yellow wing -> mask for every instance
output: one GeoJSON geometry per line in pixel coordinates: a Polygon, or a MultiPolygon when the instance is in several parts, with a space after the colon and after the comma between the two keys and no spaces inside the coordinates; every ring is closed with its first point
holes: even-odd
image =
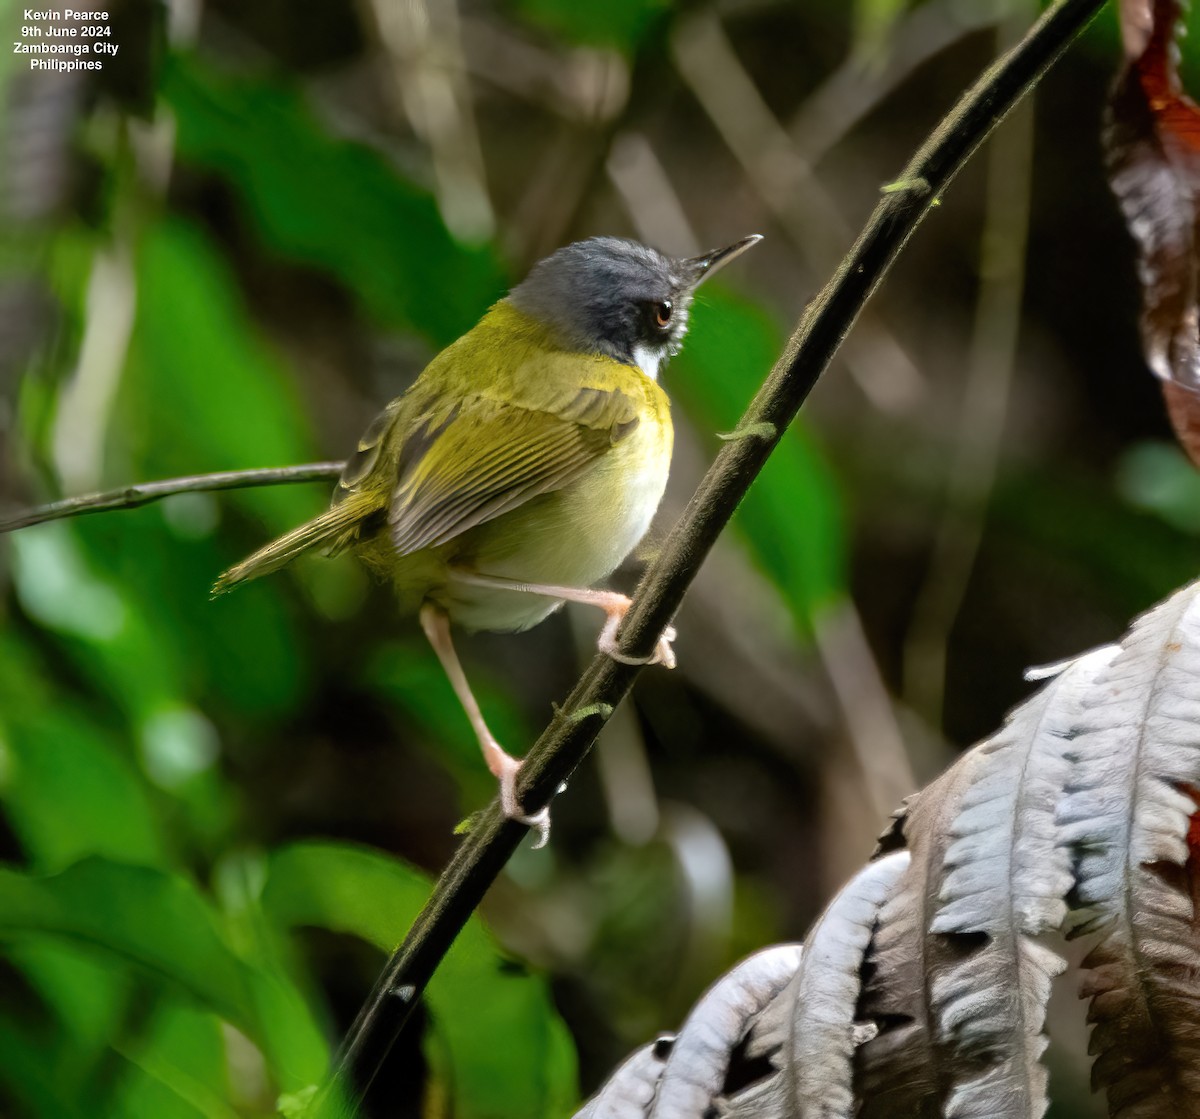
{"type": "Polygon", "coordinates": [[[471,528],[505,514],[533,497],[567,487],[638,426],[637,401],[621,391],[582,387],[552,402],[553,411],[530,408],[481,396],[468,396],[450,408],[421,414],[407,433],[400,451],[397,480],[387,519],[395,548],[402,555],[443,544],[471,528]]]}

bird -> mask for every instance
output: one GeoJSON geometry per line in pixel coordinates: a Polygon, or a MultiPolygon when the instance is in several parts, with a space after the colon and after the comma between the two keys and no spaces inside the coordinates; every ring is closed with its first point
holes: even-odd
{"type": "MultiPolygon", "coordinates": [[[[549,835],[549,808],[528,814],[518,800],[515,785],[521,762],[506,752],[488,728],[453,646],[451,624],[467,631],[519,632],[528,629],[569,601],[598,607],[606,617],[597,639],[598,650],[621,661],[616,632],[631,603],[626,595],[597,587],[631,554],[649,529],[668,480],[674,435],[669,402],[658,376],[682,344],[696,287],[762,239],[755,234],[698,257],[674,258],[633,240],[602,236],[571,243],[543,259],[473,327],[433,358],[405,393],[390,402],[363,434],[339,478],[329,510],[263,547],[219,576],[213,596],[279,569],[301,554],[317,549],[333,555],[349,550],[395,589],[401,614],[417,617],[469,720],[488,768],[498,780],[504,815],[539,830],[539,847],[549,835]]],[[[675,667],[674,627],[666,628],[647,662],[675,667]]]]}

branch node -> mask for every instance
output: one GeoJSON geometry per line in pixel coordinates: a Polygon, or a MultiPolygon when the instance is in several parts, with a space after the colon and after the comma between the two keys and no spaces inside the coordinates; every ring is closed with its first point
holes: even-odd
{"type": "Polygon", "coordinates": [[[603,702],[596,702],[582,707],[565,714],[559,711],[566,720],[573,723],[580,722],[593,716],[598,716],[606,721],[610,717],[614,709],[613,705],[603,702]]]}
{"type": "Polygon", "coordinates": [[[760,438],[766,441],[771,441],[777,436],[777,430],[776,425],[766,421],[748,422],[741,424],[731,432],[725,433],[717,433],[717,438],[725,442],[731,442],[749,438],[760,438]]]}
{"type": "Polygon", "coordinates": [[[898,193],[911,192],[917,197],[922,197],[931,191],[931,185],[925,177],[914,177],[912,178],[903,178],[884,185],[880,189],[880,193],[887,195],[898,193]]]}
{"type": "Polygon", "coordinates": [[[474,831],[482,812],[478,811],[469,815],[457,823],[453,830],[453,835],[458,836],[469,835],[474,831]]]}

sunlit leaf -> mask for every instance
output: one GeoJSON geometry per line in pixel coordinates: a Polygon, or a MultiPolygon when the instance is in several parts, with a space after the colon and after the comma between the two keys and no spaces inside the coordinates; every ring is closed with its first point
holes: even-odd
{"type": "Polygon", "coordinates": [[[61,1073],[72,1076],[87,1067],[109,1044],[120,1016],[124,1011],[130,986],[129,977],[111,967],[111,963],[85,948],[48,938],[28,938],[23,941],[6,946],[7,959],[23,976],[56,1018],[55,1031],[69,1040],[71,1058],[59,1064],[61,1073]]]}
{"type": "Polygon", "coordinates": [[[253,1021],[252,1002],[240,964],[222,942],[213,917],[195,890],[182,879],[149,868],[135,867],[91,857],[52,877],[33,877],[0,867],[0,935],[51,934],[73,942],[94,944],[120,956],[161,980],[168,980],[244,1027],[253,1021]]]}

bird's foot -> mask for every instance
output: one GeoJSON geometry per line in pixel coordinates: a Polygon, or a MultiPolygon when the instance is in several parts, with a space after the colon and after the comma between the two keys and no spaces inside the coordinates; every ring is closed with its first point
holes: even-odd
{"type": "Polygon", "coordinates": [[[516,793],[516,779],[523,762],[511,756],[493,740],[486,752],[489,767],[499,781],[501,804],[505,816],[536,830],[537,838],[532,849],[539,849],[545,846],[549,839],[551,823],[549,805],[530,815],[524,812],[516,793]]]}
{"type": "Polygon", "coordinates": [[[616,633],[631,605],[631,600],[626,596],[613,594],[609,603],[604,606],[608,618],[598,637],[598,650],[620,663],[635,665],[661,665],[668,669],[675,669],[677,662],[672,643],[677,637],[675,627],[667,626],[659,637],[653,653],[647,658],[632,657],[619,651],[616,633]]]}

